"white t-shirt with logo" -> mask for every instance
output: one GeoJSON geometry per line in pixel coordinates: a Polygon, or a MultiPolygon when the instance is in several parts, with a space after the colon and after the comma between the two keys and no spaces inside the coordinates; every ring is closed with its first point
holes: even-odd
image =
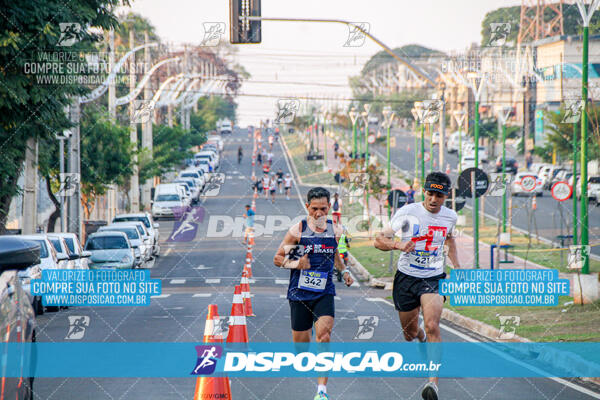
{"type": "Polygon", "coordinates": [[[397,237],[404,241],[412,240],[415,244],[415,250],[409,253],[402,252],[398,261],[398,270],[408,275],[424,278],[443,274],[445,265],[444,250],[444,244],[447,237],[453,232],[457,219],[457,213],[443,205],[438,213],[434,214],[427,211],[421,202],[406,205],[397,210],[391,220],[390,224],[397,237]]]}

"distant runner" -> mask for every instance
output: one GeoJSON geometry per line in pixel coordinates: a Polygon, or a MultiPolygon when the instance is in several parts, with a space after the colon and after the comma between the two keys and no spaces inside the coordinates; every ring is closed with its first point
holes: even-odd
{"type": "MultiPolygon", "coordinates": [[[[415,338],[422,342],[441,342],[439,324],[445,299],[439,295],[438,280],[446,278],[445,267],[444,245],[448,244],[448,257],[455,268],[460,268],[453,232],[457,217],[457,213],[443,205],[448,196],[451,183],[450,178],[442,172],[433,172],[426,176],[424,187],[425,198],[423,202],[408,204],[396,211],[387,228],[376,238],[375,247],[381,251],[401,250],[393,286],[393,298],[395,307],[398,311],[405,339],[412,342],[415,338]],[[423,309],[424,329],[418,325],[419,309],[423,309]]],[[[430,377],[421,394],[424,400],[438,400],[438,377],[430,377]]]]}
{"type": "Polygon", "coordinates": [[[276,177],[274,173],[271,173],[271,177],[269,182],[269,186],[271,197],[272,203],[276,202],[275,201],[275,197],[277,186],[277,181],[276,177]]]}
{"type": "Polygon", "coordinates": [[[263,177],[262,180],[263,191],[265,195],[265,199],[268,199],[269,191],[269,185],[270,179],[268,173],[265,172],[263,177]]]}
{"type": "Polygon", "coordinates": [[[277,173],[276,172],[277,180],[277,186],[279,190],[279,194],[283,194],[283,190],[282,187],[284,174],[281,168],[280,167],[277,173]]]}
{"type": "Polygon", "coordinates": [[[331,199],[332,219],[334,224],[338,224],[341,223],[341,213],[342,201],[340,197],[339,199],[339,194],[336,192],[333,199],[331,199]]]}
{"type": "Polygon", "coordinates": [[[290,195],[292,184],[292,179],[290,173],[287,173],[284,179],[284,186],[287,200],[290,200],[290,195]]]}
{"type": "MultiPolygon", "coordinates": [[[[309,190],[307,197],[308,216],[299,223],[292,226],[286,234],[274,257],[274,265],[291,270],[287,298],[290,305],[293,342],[311,342],[311,332],[314,326],[317,342],[329,342],[334,323],[334,297],[336,293],[332,277],[334,267],[342,272],[346,286],[352,285],[353,279],[345,268],[337,250],[338,242],[341,232],[328,218],[330,195],[326,188],[316,187],[309,190]],[[301,251],[297,258],[290,259],[290,254],[301,251]],[[298,249],[297,245],[303,246],[303,250],[298,249]]],[[[326,385],[328,377],[318,377],[317,393],[313,400],[328,400],[326,385]]]]}

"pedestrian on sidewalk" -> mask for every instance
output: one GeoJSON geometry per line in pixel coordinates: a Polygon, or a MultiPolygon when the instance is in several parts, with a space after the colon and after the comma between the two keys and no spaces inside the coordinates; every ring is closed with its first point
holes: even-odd
{"type": "Polygon", "coordinates": [[[334,159],[337,159],[338,155],[339,147],[339,143],[338,145],[337,139],[334,143],[333,147],[334,149],[334,159]]]}
{"type": "MultiPolygon", "coordinates": [[[[450,178],[442,172],[433,172],[427,175],[424,186],[425,201],[407,205],[397,210],[387,227],[376,238],[375,247],[381,251],[401,250],[393,285],[393,298],[395,307],[398,311],[405,339],[410,342],[416,339],[420,342],[441,342],[439,323],[445,299],[439,293],[439,280],[446,278],[445,267],[444,245],[448,244],[448,257],[455,268],[460,268],[456,244],[453,231],[457,220],[457,213],[444,206],[451,186],[450,178]],[[422,310],[424,323],[419,327],[419,310],[422,310]]],[[[438,376],[431,376],[428,383],[422,389],[422,398],[426,400],[438,400],[438,376]]],[[[442,354],[430,354],[431,362],[436,362],[442,354]]]]}
{"type": "Polygon", "coordinates": [[[525,159],[526,163],[526,167],[528,171],[529,171],[533,162],[533,156],[532,151],[529,151],[526,156],[525,159]]]}
{"type": "Polygon", "coordinates": [[[339,194],[336,192],[331,200],[331,204],[330,204],[332,211],[332,219],[334,224],[340,224],[341,222],[341,213],[342,201],[340,197],[339,199],[339,194]]]}

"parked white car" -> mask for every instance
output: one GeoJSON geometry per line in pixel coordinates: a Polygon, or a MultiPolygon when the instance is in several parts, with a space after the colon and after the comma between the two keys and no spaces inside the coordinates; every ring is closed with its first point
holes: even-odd
{"type": "Polygon", "coordinates": [[[204,179],[204,174],[195,169],[187,169],[180,172],[178,178],[193,178],[200,192],[202,190],[206,182],[205,177],[204,179]]]}
{"type": "Polygon", "coordinates": [[[468,156],[463,156],[463,157],[460,164],[461,166],[461,170],[463,171],[468,168],[472,168],[475,167],[475,161],[474,156],[470,155],[471,156],[467,155],[468,156]]]}
{"type": "Polygon", "coordinates": [[[99,228],[97,232],[120,232],[125,233],[134,251],[135,259],[135,267],[140,268],[144,267],[146,263],[150,258],[149,250],[143,240],[143,239],[136,226],[132,225],[116,224],[113,224],[99,228]]]}
{"type": "Polygon", "coordinates": [[[60,269],[75,269],[75,262],[79,257],[78,255],[71,252],[68,248],[66,243],[62,237],[49,233],[47,236],[49,241],[53,246],[58,256],[67,258],[65,260],[59,261],[58,265],[60,269]]]}
{"type": "MultiPolygon", "coordinates": [[[[487,150],[485,146],[479,146],[479,153],[478,157],[480,162],[487,163],[488,161],[488,155],[487,150]]],[[[464,148],[463,153],[466,156],[470,156],[475,157],[475,145],[473,144],[469,144],[464,148]]]]}
{"type": "MultiPolygon", "coordinates": [[[[40,245],[40,263],[30,267],[23,271],[19,271],[18,276],[21,281],[21,285],[25,291],[32,297],[32,304],[36,314],[42,314],[44,309],[40,296],[31,296],[31,288],[30,283],[31,279],[41,279],[43,270],[52,269],[60,269],[59,262],[69,260],[66,256],[57,254],[53,246],[45,234],[36,234],[34,235],[10,235],[13,237],[35,242],[40,245]]],[[[59,307],[51,306],[45,308],[49,311],[58,311],[59,307]]]]}
{"type": "Polygon", "coordinates": [[[159,228],[159,224],[153,221],[152,214],[145,212],[142,213],[120,214],[115,217],[112,222],[120,222],[139,221],[143,223],[150,237],[153,244],[153,248],[152,253],[155,257],[160,255],[159,228]]]}
{"type": "Polygon", "coordinates": [[[86,251],[84,251],[79,239],[75,233],[63,232],[58,232],[50,234],[56,236],[63,238],[70,252],[78,255],[79,257],[75,260],[74,264],[74,268],[79,269],[88,269],[89,258],[91,254],[86,251]]]}
{"type": "Polygon", "coordinates": [[[458,131],[456,131],[449,136],[447,143],[447,151],[450,153],[457,153],[459,149],[459,144],[462,142],[463,146],[463,149],[465,144],[468,144],[469,140],[468,136],[466,132],[462,131],[460,136],[458,131]],[[461,136],[462,136],[462,140],[461,142],[460,137],[461,136]]]}
{"type": "Polygon", "coordinates": [[[542,181],[538,177],[538,176],[529,172],[520,172],[515,175],[515,177],[511,185],[511,191],[513,196],[517,196],[521,195],[526,196],[543,196],[543,190],[542,181]]]}

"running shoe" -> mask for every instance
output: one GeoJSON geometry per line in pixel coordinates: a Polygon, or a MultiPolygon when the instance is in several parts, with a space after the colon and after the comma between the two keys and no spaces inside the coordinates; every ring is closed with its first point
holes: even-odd
{"type": "MultiPolygon", "coordinates": [[[[329,396],[325,393],[321,391],[315,396],[313,400],[329,400],[329,396]]],[[[437,400],[437,397],[436,398],[437,400]]]]}
{"type": "Polygon", "coordinates": [[[423,399],[426,400],[438,400],[438,389],[435,383],[431,382],[428,382],[424,387],[421,394],[423,399]]]}

